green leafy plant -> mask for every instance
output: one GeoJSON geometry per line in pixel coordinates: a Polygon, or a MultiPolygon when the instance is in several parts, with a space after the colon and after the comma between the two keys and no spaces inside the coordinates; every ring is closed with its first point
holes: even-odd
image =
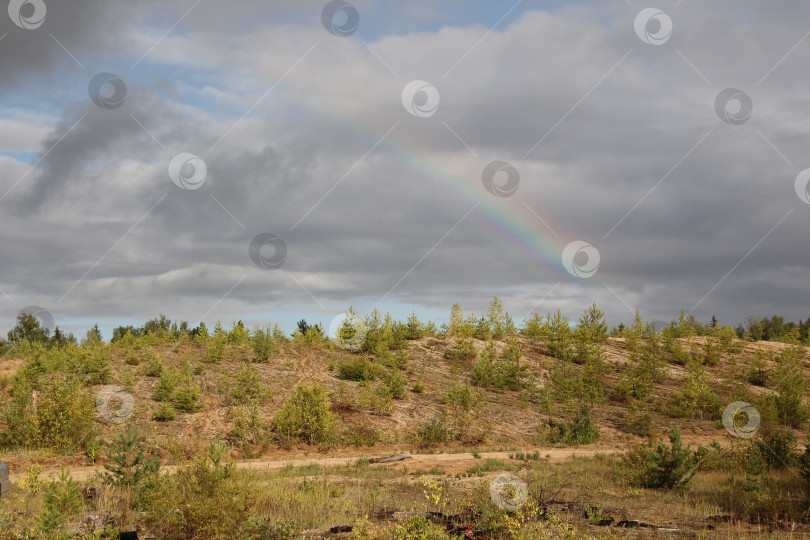
{"type": "Polygon", "coordinates": [[[87,458],[89,465],[94,465],[101,454],[101,452],[103,441],[99,439],[95,438],[89,438],[85,445],[85,455],[87,458]]]}

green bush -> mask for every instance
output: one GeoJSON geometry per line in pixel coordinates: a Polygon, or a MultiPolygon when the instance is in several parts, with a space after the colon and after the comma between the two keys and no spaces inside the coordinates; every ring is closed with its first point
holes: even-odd
{"type": "Polygon", "coordinates": [[[186,365],[177,382],[172,397],[172,402],[177,410],[185,412],[196,412],[203,409],[204,406],[201,401],[201,393],[200,388],[194,379],[190,370],[190,366],[186,365]]]}
{"type": "Polygon", "coordinates": [[[467,412],[479,409],[487,404],[483,393],[466,383],[457,380],[452,386],[443,399],[443,402],[454,412],[467,412]]]}
{"type": "Polygon", "coordinates": [[[796,462],[798,458],[797,451],[797,442],[796,438],[791,431],[779,431],[766,429],[761,431],[761,438],[754,441],[763,460],[768,467],[772,469],[790,469],[796,462]]]}
{"type": "Polygon", "coordinates": [[[685,349],[680,341],[666,333],[664,336],[664,349],[669,357],[669,362],[683,366],[687,365],[692,359],[690,352],[685,349]]]}
{"type": "Polygon", "coordinates": [[[476,357],[476,349],[472,339],[468,338],[456,337],[454,340],[453,345],[444,352],[444,358],[450,361],[453,366],[460,367],[467,367],[471,361],[476,357]]]}
{"type": "Polygon", "coordinates": [[[573,333],[567,320],[558,309],[555,314],[547,314],[545,320],[545,327],[543,333],[548,336],[548,340],[549,354],[558,360],[567,361],[573,361],[574,357],[573,337],[573,333]]]}
{"type": "Polygon", "coordinates": [[[747,381],[751,384],[758,386],[767,386],[771,379],[771,372],[768,361],[763,354],[761,350],[758,350],[750,364],[746,376],[747,381]]]}
{"type": "Polygon", "coordinates": [[[75,376],[62,374],[58,374],[41,383],[36,405],[34,404],[32,388],[25,379],[16,377],[11,389],[12,398],[2,411],[8,429],[0,437],[0,443],[4,446],[32,446],[68,450],[83,447],[86,441],[92,434],[95,404],[91,393],[86,390],[75,376]]]}
{"type": "Polygon", "coordinates": [[[672,489],[684,487],[692,478],[696,472],[698,460],[694,451],[682,445],[680,429],[676,426],[670,431],[669,438],[670,444],[666,445],[660,438],[657,444],[650,441],[636,447],[625,455],[624,460],[631,477],[631,484],[640,487],[659,489],[672,489]]]}
{"type": "Polygon", "coordinates": [[[206,352],[203,360],[208,363],[218,363],[223,359],[227,337],[222,333],[215,333],[211,339],[206,340],[207,344],[206,352]]]}
{"type": "Polygon", "coordinates": [[[163,366],[161,360],[155,356],[149,360],[144,368],[144,375],[150,377],[161,377],[163,370],[163,366]]]}
{"type": "Polygon", "coordinates": [[[358,407],[383,415],[390,415],[393,411],[395,407],[392,401],[393,397],[391,390],[384,384],[379,384],[375,387],[368,382],[363,382],[357,390],[357,396],[355,402],[358,407]]]}
{"type": "Polygon", "coordinates": [[[169,401],[173,397],[176,384],[177,374],[175,370],[162,370],[161,368],[160,377],[153,394],[154,399],[158,401],[169,401]]]}
{"type": "Polygon", "coordinates": [[[417,426],[414,436],[415,442],[423,446],[430,446],[448,442],[450,439],[450,432],[448,425],[447,413],[443,411],[437,416],[426,420],[417,426]]]}
{"type": "Polygon", "coordinates": [[[269,431],[259,416],[259,405],[254,402],[247,405],[238,407],[232,407],[227,411],[233,420],[233,430],[230,437],[231,442],[234,446],[241,447],[248,445],[260,445],[264,446],[268,441],[269,437],[269,431]]]}
{"type": "Polygon", "coordinates": [[[473,369],[471,376],[472,380],[476,385],[498,389],[519,390],[526,386],[526,366],[520,364],[522,354],[518,345],[514,341],[509,343],[499,359],[496,345],[492,341],[481,351],[479,362],[473,369]]]}
{"type": "Polygon", "coordinates": [[[245,404],[254,402],[261,405],[267,402],[271,396],[271,391],[262,382],[258,370],[254,367],[250,365],[246,365],[239,371],[232,376],[226,376],[223,383],[225,390],[226,398],[229,403],[245,404]]]}
{"type": "Polygon", "coordinates": [[[384,440],[384,436],[382,432],[366,424],[350,424],[346,425],[341,434],[340,439],[342,444],[358,447],[367,446],[371,446],[378,444],[384,440]]]}
{"type": "Polygon", "coordinates": [[[386,531],[386,535],[393,540],[445,540],[449,538],[445,532],[444,528],[431,522],[426,516],[420,515],[415,515],[406,518],[403,522],[394,525],[391,529],[386,531]]]}
{"type": "Polygon", "coordinates": [[[716,420],[721,417],[723,408],[722,400],[713,391],[703,372],[693,372],[688,378],[683,388],[662,403],[661,412],[674,418],[707,419],[716,420]]]}
{"type": "Polygon", "coordinates": [[[379,357],[380,363],[391,369],[404,370],[406,369],[411,359],[410,356],[404,348],[396,351],[392,354],[388,351],[384,351],[379,357]]]}
{"type": "Polygon", "coordinates": [[[626,416],[619,427],[623,432],[632,434],[643,437],[648,437],[653,435],[655,430],[653,418],[649,411],[641,411],[638,406],[634,407],[630,406],[626,416]]]}
{"type": "Polygon", "coordinates": [[[810,443],[805,445],[805,450],[799,457],[799,470],[800,474],[805,481],[810,485],[810,443]]]}
{"type": "Polygon", "coordinates": [[[338,378],[342,380],[359,381],[357,382],[368,381],[373,381],[375,378],[376,366],[365,357],[355,357],[339,365],[338,370],[338,378]]]}
{"type": "Polygon", "coordinates": [[[222,540],[236,538],[253,540],[291,538],[276,535],[282,528],[267,529],[257,516],[261,509],[261,501],[266,500],[267,486],[259,486],[246,474],[241,474],[230,464],[224,462],[226,450],[222,444],[213,442],[206,453],[190,464],[182,467],[177,473],[156,478],[149,490],[141,495],[141,506],[145,511],[145,525],[159,538],[222,540]]]}
{"type": "Polygon", "coordinates": [[[568,445],[574,445],[589,444],[595,442],[599,437],[599,430],[597,424],[592,418],[590,408],[584,406],[579,409],[570,422],[549,419],[539,427],[539,442],[546,443],[568,445]]]}
{"type": "Polygon", "coordinates": [[[175,419],[175,409],[170,403],[166,402],[162,402],[159,406],[153,413],[152,418],[157,421],[169,421],[175,419]]]}
{"type": "Polygon", "coordinates": [[[273,419],[273,423],[279,442],[283,446],[288,446],[297,441],[303,442],[310,445],[331,443],[334,435],[335,421],[325,389],[319,385],[298,384],[280,408],[273,419]]]}
{"type": "Polygon", "coordinates": [[[83,507],[79,484],[72,479],[68,471],[62,468],[57,481],[49,482],[44,489],[43,503],[39,517],[39,525],[41,530],[46,533],[54,533],[69,517],[79,513],[83,507]]]}
{"type": "Polygon", "coordinates": [[[464,444],[475,444],[485,441],[491,432],[491,425],[481,416],[480,412],[487,404],[484,393],[465,382],[456,381],[442,400],[449,410],[443,411],[438,420],[442,426],[425,426],[429,431],[439,428],[438,434],[442,429],[446,429],[446,440],[455,441],[464,444]]]}
{"type": "Polygon", "coordinates": [[[382,379],[384,383],[389,390],[393,399],[403,399],[405,395],[406,385],[406,381],[398,371],[389,371],[384,374],[382,379]]]}
{"type": "Polygon", "coordinates": [[[784,364],[778,368],[774,378],[779,381],[775,389],[777,393],[772,396],[772,402],[780,422],[784,425],[797,428],[802,426],[808,418],[808,410],[803,402],[807,387],[803,372],[801,360],[797,359],[784,364]]]}
{"type": "Polygon", "coordinates": [[[196,412],[202,409],[201,395],[200,388],[192,376],[190,365],[186,364],[182,372],[172,369],[163,371],[154,392],[153,397],[158,401],[167,402],[171,402],[176,410],[186,412],[196,412]]]}
{"type": "Polygon", "coordinates": [[[109,463],[104,463],[104,467],[107,471],[103,476],[105,483],[127,489],[136,489],[144,482],[159,471],[161,463],[157,457],[146,457],[144,453],[143,438],[128,424],[127,430],[123,433],[109,446],[104,451],[109,463]]]}
{"type": "Polygon", "coordinates": [[[72,371],[76,372],[85,376],[86,384],[106,384],[110,382],[111,378],[111,371],[108,350],[109,346],[99,342],[94,342],[87,346],[78,347],[74,345],[70,347],[68,351],[73,365],[72,371]]]}
{"type": "Polygon", "coordinates": [[[254,361],[259,362],[268,362],[271,354],[277,350],[272,331],[269,327],[264,329],[256,327],[253,331],[250,337],[250,341],[254,354],[254,361]]]}
{"type": "Polygon", "coordinates": [[[128,351],[125,357],[125,363],[128,365],[136,366],[140,364],[140,359],[138,355],[133,351],[128,351]]]}

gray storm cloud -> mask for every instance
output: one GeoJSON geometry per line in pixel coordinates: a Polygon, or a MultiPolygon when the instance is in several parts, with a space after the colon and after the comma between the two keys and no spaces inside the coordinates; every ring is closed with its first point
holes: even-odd
{"type": "Polygon", "coordinates": [[[802,40],[810,7],[794,1],[764,8],[755,2],[685,3],[665,9],[674,26],[664,44],[644,43],[633,30],[638,7],[581,3],[548,11],[532,5],[503,27],[446,23],[432,31],[386,30],[381,7],[356,3],[361,23],[357,35],[338,37],[323,29],[320,3],[266,5],[244,1],[232,5],[179,3],[50,3],[44,24],[28,31],[5,19],[0,30],[1,89],[9,96],[9,110],[52,111],[59,118],[28,165],[6,156],[0,174],[0,199],[1,271],[8,323],[22,304],[40,304],[68,319],[116,318],[137,321],[168,311],[194,321],[220,301],[211,317],[228,320],[267,309],[320,313],[382,298],[442,310],[457,302],[480,312],[497,293],[518,318],[533,307],[543,312],[561,307],[572,318],[594,300],[607,308],[611,322],[627,321],[636,306],[647,316],[667,320],[698,305],[696,315],[737,324],[750,314],[806,318],[809,207],[793,191],[808,139],[806,74],[810,43],[802,40]],[[186,151],[203,159],[208,173],[199,190],[180,190],[168,176],[170,159],[186,151]],[[600,254],[598,271],[585,280],[567,273],[560,259],[565,246],[576,239],[590,243],[600,254]],[[282,238],[288,250],[282,269],[258,270],[249,257],[250,240],[263,232],[282,238]],[[481,171],[498,159],[515,166],[521,184],[510,198],[495,197],[481,184],[481,171]],[[121,106],[102,108],[88,96],[88,84],[98,72],[116,73],[127,86],[121,106]],[[411,115],[402,104],[402,91],[414,79],[431,83],[441,98],[431,115],[411,115]],[[716,110],[716,98],[728,87],[743,90],[754,106],[749,119],[729,124],[716,110]],[[378,31],[363,35],[363,25],[379,25],[378,31]]]}

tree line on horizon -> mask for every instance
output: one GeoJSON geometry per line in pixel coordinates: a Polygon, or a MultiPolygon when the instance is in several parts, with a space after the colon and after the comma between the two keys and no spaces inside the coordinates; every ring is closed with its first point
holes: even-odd
{"type": "MultiPolygon", "coordinates": [[[[728,333],[731,329],[737,338],[752,341],[771,341],[810,345],[810,319],[785,322],[784,317],[777,315],[762,318],[750,317],[735,327],[721,324],[714,315],[708,323],[700,322],[696,316],[682,311],[677,319],[660,329],[678,337],[717,335],[721,331],[728,333]]],[[[57,347],[80,343],[72,333],[66,333],[56,326],[52,332],[47,328],[43,327],[34,315],[22,313],[18,316],[16,326],[8,332],[6,340],[0,338],[0,354],[5,353],[24,341],[57,347]]],[[[110,343],[114,343],[129,334],[135,337],[157,334],[177,340],[184,336],[192,339],[200,333],[207,334],[208,330],[203,322],[193,328],[187,321],[173,321],[163,314],[139,326],[127,325],[114,328],[110,343]]],[[[477,317],[472,313],[461,322],[472,327],[472,335],[480,334],[482,326],[491,326],[495,320],[504,320],[503,328],[495,334],[528,334],[535,323],[544,318],[537,313],[523,321],[523,327],[518,328],[504,308],[500,298],[494,297],[487,316],[477,317]]],[[[446,335],[454,333],[454,326],[463,315],[459,304],[454,304],[450,322],[437,326],[431,321],[422,325],[414,311],[405,324],[392,320],[388,313],[384,316],[388,324],[402,325],[406,333],[413,333],[416,326],[422,328],[425,335],[446,335]]],[[[313,325],[301,318],[290,337],[307,336],[310,340],[329,339],[320,323],[313,325]]],[[[87,331],[80,344],[87,344],[104,341],[99,328],[96,324],[87,331]]],[[[621,323],[606,333],[612,337],[623,337],[628,327],[621,323]]],[[[365,319],[365,323],[376,324],[371,319],[383,317],[376,308],[365,319]]],[[[283,331],[276,324],[271,331],[276,338],[287,338],[283,331]]],[[[346,313],[357,320],[362,320],[354,311],[352,307],[346,313]]],[[[233,321],[233,326],[244,328],[243,321],[233,321]]],[[[221,323],[217,322],[214,332],[221,331],[221,323]]],[[[636,323],[642,318],[636,309],[636,323]]],[[[557,318],[564,318],[558,309],[557,318]]],[[[595,302],[590,309],[597,309],[595,302]]],[[[546,319],[556,315],[548,314],[546,319]]]]}

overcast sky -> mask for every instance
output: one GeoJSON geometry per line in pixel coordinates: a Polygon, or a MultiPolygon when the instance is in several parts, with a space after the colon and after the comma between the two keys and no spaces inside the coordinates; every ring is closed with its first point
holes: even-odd
{"type": "Polygon", "coordinates": [[[607,311],[610,323],[628,322],[637,306],[645,318],[669,321],[683,311],[737,325],[750,315],[806,318],[810,313],[809,191],[810,145],[810,3],[800,2],[662,0],[656,6],[632,0],[565,2],[522,0],[377,1],[121,0],[12,0],[0,23],[0,326],[7,332],[21,308],[35,304],[50,312],[56,324],[80,334],[96,322],[108,333],[117,324],[138,324],[159,314],[193,322],[279,323],[290,330],[298,318],[326,324],[352,304],[362,314],[376,305],[402,318],[413,309],[431,319],[446,320],[453,302],[480,314],[497,294],[519,322],[530,311],[562,311],[573,319],[594,300],[607,311]]]}

